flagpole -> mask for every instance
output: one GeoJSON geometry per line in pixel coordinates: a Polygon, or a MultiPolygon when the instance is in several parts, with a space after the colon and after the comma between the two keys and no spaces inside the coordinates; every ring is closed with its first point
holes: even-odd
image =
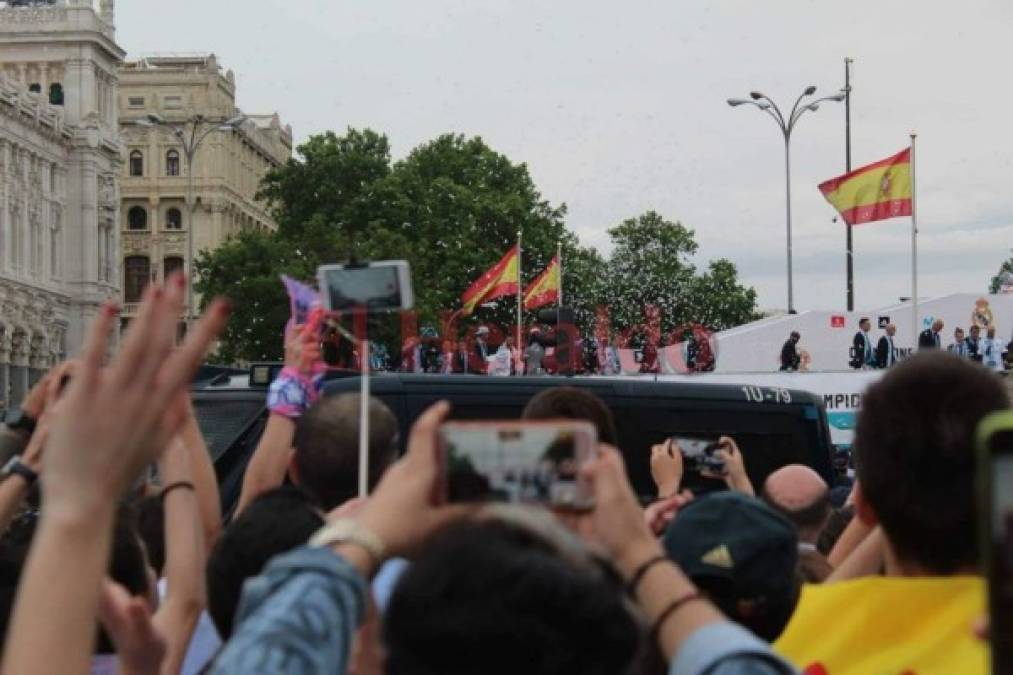
{"type": "Polygon", "coordinates": [[[915,153],[916,133],[911,133],[911,159],[910,163],[911,179],[911,201],[912,211],[911,215],[912,233],[912,351],[916,350],[920,324],[918,312],[919,311],[917,267],[917,210],[916,187],[916,157],[915,153]]]}
{"type": "Polygon", "coordinates": [[[559,282],[557,307],[561,307],[563,304],[563,270],[562,247],[562,243],[560,240],[557,244],[557,258],[559,269],[559,282]]]}
{"type": "Polygon", "coordinates": [[[521,334],[523,293],[522,288],[522,232],[519,228],[517,235],[517,299],[516,322],[516,349],[521,350],[521,334]]]}

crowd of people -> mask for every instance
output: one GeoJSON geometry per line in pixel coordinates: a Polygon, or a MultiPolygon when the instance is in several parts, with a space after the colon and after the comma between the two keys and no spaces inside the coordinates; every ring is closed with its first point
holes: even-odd
{"type": "Polygon", "coordinates": [[[117,355],[104,358],[117,311],[106,306],[93,325],[81,357],[50,372],[23,404],[29,424],[0,432],[0,451],[8,458],[0,482],[0,554],[4,673],[401,674],[607,674],[966,673],[987,673],[988,639],[973,627],[985,617],[985,590],[976,538],[974,433],[981,418],[1010,406],[1000,379],[979,364],[937,351],[907,358],[869,388],[858,418],[854,447],[857,480],[838,509],[832,488],[805,465],[782,466],[754,488],[749,479],[746,453],[728,436],[713,450],[722,468],[707,470],[727,488],[696,496],[683,489],[686,470],[679,445],[670,439],[649,449],[621,448],[609,408],[586,390],[546,389],[528,403],[523,419],[578,418],[594,423],[602,445],[579,475],[594,496],[593,510],[557,512],[518,504],[447,504],[438,498],[441,473],[436,446],[437,428],[451,414],[448,403],[434,404],[414,422],[401,457],[398,419],[381,401],[349,394],[324,398],[319,390],[322,343],[307,331],[289,331],[284,367],[269,391],[267,425],[247,467],[237,507],[223,517],[211,460],[188,399],[188,382],[228,317],[227,303],[216,300],[178,348],[173,343],[185,292],[179,273],[163,287],[152,283],[117,355]],[[658,497],[644,508],[627,479],[622,452],[648,452],[658,497]],[[357,494],[360,407],[367,405],[370,495],[357,494]]]}
{"type": "MultiPolygon", "coordinates": [[[[895,342],[897,326],[888,322],[883,328],[883,333],[876,341],[871,334],[871,319],[862,316],[848,353],[848,366],[855,370],[888,369],[903,359],[895,342]]],[[[996,326],[992,324],[986,328],[984,338],[978,325],[971,325],[966,336],[963,327],[955,327],[953,341],[946,346],[947,351],[959,357],[979,363],[996,372],[1004,372],[1007,368],[1009,359],[1013,356],[1009,349],[1010,343],[997,336],[996,326]]],[[[801,337],[799,332],[793,331],[782,347],[780,358],[780,371],[792,371],[807,370],[808,353],[798,347],[801,337]]],[[[945,323],[940,319],[936,319],[931,326],[918,335],[918,350],[942,349],[944,343],[941,334],[945,323]]]]}

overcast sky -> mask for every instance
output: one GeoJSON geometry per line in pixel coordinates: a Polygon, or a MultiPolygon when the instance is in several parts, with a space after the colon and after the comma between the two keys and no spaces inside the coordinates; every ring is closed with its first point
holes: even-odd
{"type": "MultiPolygon", "coordinates": [[[[237,74],[239,106],[248,112],[278,111],[299,140],[328,128],[369,127],[388,134],[397,159],[416,145],[447,131],[480,136],[515,162],[525,162],[545,198],[569,207],[568,223],[585,244],[607,249],[607,227],[651,208],[697,231],[700,266],[713,256],[732,259],[765,308],[786,307],[783,140],[772,119],[752,107],[728,108],[725,99],[759,89],[787,107],[808,83],[828,95],[843,86],[843,57],[853,56],[853,162],[856,167],[900,151],[916,130],[921,296],[983,291],[1013,244],[1013,140],[1008,69],[1013,60],[1013,3],[1006,0],[883,2],[879,0],[739,0],[606,2],[602,0],[175,0],[120,0],[117,4],[117,39],[132,57],[159,52],[212,51],[237,74]]],[[[841,309],[845,304],[844,229],[815,186],[844,170],[844,105],[830,103],[801,120],[792,141],[796,308],[841,309]]],[[[910,219],[864,225],[855,231],[857,308],[876,308],[910,294],[910,219]]]]}

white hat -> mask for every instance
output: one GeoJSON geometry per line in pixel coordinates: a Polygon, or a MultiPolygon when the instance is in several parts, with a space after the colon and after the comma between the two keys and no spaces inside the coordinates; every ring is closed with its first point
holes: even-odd
{"type": "Polygon", "coordinates": [[[489,328],[483,325],[484,326],[479,326],[476,332],[476,335],[485,335],[489,334],[489,328]]]}

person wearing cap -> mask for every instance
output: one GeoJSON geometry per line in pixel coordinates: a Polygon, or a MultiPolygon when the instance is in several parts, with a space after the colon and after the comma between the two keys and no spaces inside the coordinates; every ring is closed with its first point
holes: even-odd
{"type": "Polygon", "coordinates": [[[482,325],[477,328],[475,335],[475,344],[474,351],[480,365],[483,369],[488,362],[491,352],[488,342],[490,331],[487,326],[482,325]]]}
{"type": "Polygon", "coordinates": [[[662,535],[665,553],[725,615],[765,640],[773,641],[780,635],[793,613],[799,596],[800,586],[796,575],[799,553],[795,528],[786,518],[756,498],[734,491],[723,491],[696,498],[683,507],[662,535]]]}
{"type": "Polygon", "coordinates": [[[784,344],[781,351],[780,360],[780,371],[798,371],[800,364],[800,356],[798,352],[797,345],[800,339],[800,335],[798,331],[792,331],[788,339],[784,344]]]}

